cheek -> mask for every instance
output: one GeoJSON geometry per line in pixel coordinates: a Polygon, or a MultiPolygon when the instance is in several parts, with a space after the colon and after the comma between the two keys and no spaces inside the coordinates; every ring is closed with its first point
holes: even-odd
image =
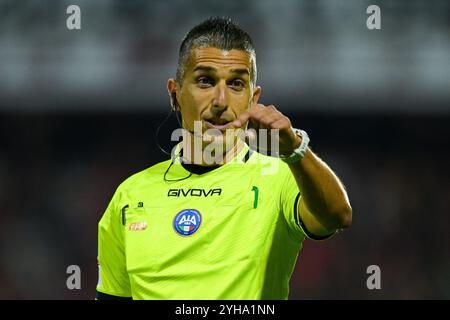
{"type": "Polygon", "coordinates": [[[205,104],[206,99],[199,93],[191,89],[190,91],[183,94],[181,112],[182,110],[183,122],[189,126],[189,128],[193,128],[194,121],[200,120],[202,111],[205,104]]]}
{"type": "Polygon", "coordinates": [[[183,96],[185,97],[184,101],[186,108],[190,110],[191,112],[195,114],[199,114],[204,107],[208,104],[211,98],[210,95],[212,94],[203,90],[199,90],[198,88],[194,87],[189,89],[189,91],[183,96]]]}
{"type": "Polygon", "coordinates": [[[251,100],[248,94],[244,96],[238,97],[235,102],[235,104],[234,102],[236,114],[237,112],[239,114],[245,112],[251,105],[251,100]]]}

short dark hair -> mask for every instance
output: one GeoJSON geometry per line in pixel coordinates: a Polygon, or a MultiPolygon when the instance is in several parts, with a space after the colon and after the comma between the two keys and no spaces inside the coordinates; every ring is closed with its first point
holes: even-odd
{"type": "Polygon", "coordinates": [[[189,58],[192,49],[200,47],[212,47],[224,50],[230,50],[234,49],[246,51],[252,56],[252,64],[250,72],[251,81],[255,86],[257,73],[256,64],[256,56],[254,47],[251,38],[236,22],[229,18],[223,17],[210,17],[190,30],[184,37],[180,46],[178,63],[176,75],[177,82],[181,85],[183,80],[187,62],[189,58]]]}

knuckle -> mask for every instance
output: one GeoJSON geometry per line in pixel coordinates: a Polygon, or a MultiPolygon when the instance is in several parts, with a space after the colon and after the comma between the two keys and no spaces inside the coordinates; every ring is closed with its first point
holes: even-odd
{"type": "Polygon", "coordinates": [[[265,123],[269,123],[273,121],[273,117],[270,115],[265,115],[265,116],[261,118],[261,121],[265,123]]]}
{"type": "Polygon", "coordinates": [[[291,122],[289,118],[285,116],[283,116],[286,123],[286,124],[290,126],[291,124],[291,122]]]}

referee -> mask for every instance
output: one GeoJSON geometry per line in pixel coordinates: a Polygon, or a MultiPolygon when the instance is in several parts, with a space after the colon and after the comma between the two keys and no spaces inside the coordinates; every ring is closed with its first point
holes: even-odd
{"type": "Polygon", "coordinates": [[[289,281],[304,239],[322,240],[351,225],[352,210],[344,187],[332,170],[308,148],[309,138],[305,131],[294,129],[290,120],[272,105],[266,106],[258,103],[262,88],[256,85],[256,60],[251,38],[232,20],[225,18],[210,18],[193,28],[184,38],[180,47],[176,78],[168,80],[167,87],[174,110],[182,114],[183,140],[174,147],[171,159],[154,165],[130,177],[118,187],[99,224],[98,242],[99,279],[97,289],[97,299],[288,299],[289,281]],[[256,129],[268,130],[271,141],[269,150],[272,154],[251,147],[250,137],[254,142],[256,129]],[[245,132],[245,139],[238,135],[229,135],[228,130],[245,132]],[[223,152],[207,152],[211,147],[223,147],[223,152]],[[273,138],[277,143],[277,151],[273,150],[273,138]],[[213,161],[207,160],[206,154],[212,155],[213,161]]]}

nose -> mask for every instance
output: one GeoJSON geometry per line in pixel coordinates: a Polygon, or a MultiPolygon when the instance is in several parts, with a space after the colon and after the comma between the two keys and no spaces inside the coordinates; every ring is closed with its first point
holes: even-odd
{"type": "Polygon", "coordinates": [[[213,109],[217,112],[221,112],[225,110],[228,106],[228,100],[226,90],[226,85],[224,85],[220,84],[216,86],[216,90],[213,102],[213,109]]]}

